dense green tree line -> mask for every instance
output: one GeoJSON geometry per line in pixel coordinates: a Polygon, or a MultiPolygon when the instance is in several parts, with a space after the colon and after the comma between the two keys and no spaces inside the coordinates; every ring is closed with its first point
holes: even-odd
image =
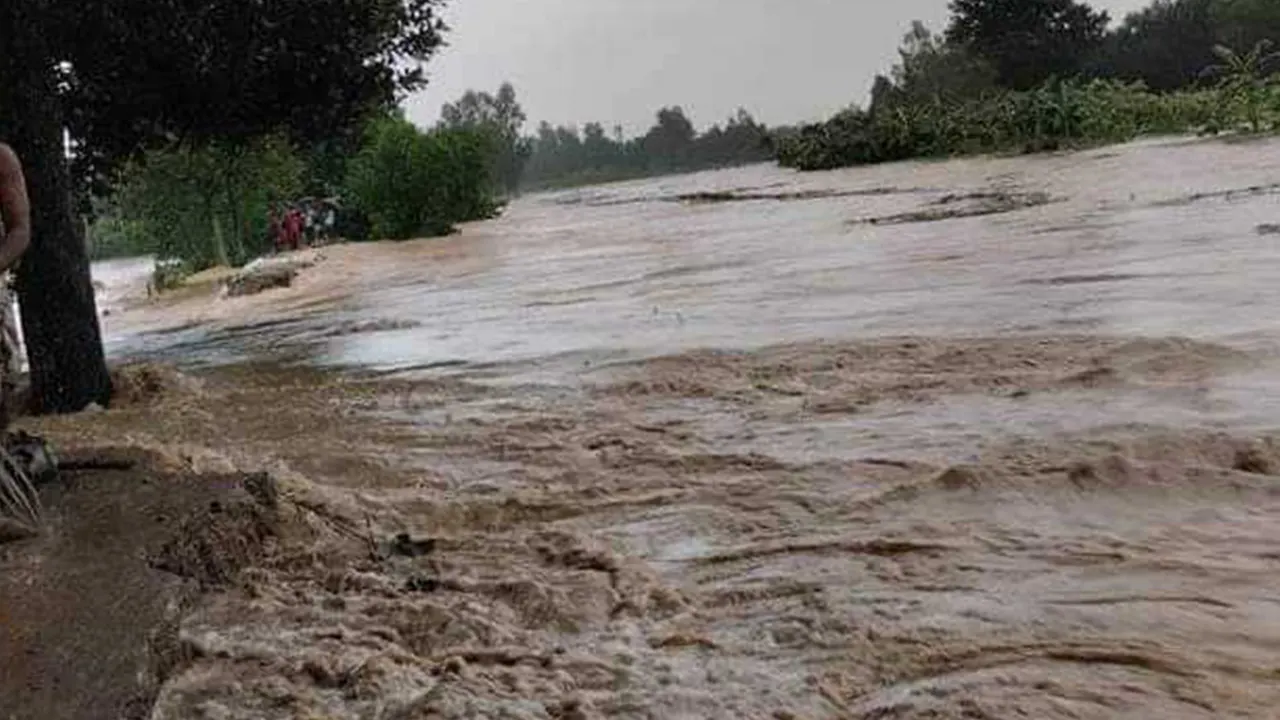
{"type": "Polygon", "coordinates": [[[448,234],[457,223],[490,217],[498,207],[497,142],[480,128],[442,127],[424,133],[396,111],[368,119],[358,142],[339,157],[326,145],[303,152],[282,135],[261,138],[244,145],[182,145],[148,152],[125,164],[111,185],[111,192],[93,201],[94,219],[89,228],[89,243],[94,257],[153,255],[170,267],[178,260],[188,273],[216,265],[240,265],[271,250],[268,212],[305,196],[336,197],[340,201],[340,232],[348,240],[399,239],[448,234]]]}
{"type": "Polygon", "coordinates": [[[1269,38],[1280,37],[1280,4],[1272,0],[1160,0],[1113,27],[1107,14],[1075,0],[952,0],[950,22],[941,36],[917,22],[903,40],[899,64],[876,80],[867,109],[852,107],[826,122],[806,126],[778,141],[780,163],[806,170],[920,157],[1016,149],[1034,151],[1074,144],[1120,141],[1145,133],[1273,129],[1280,123],[1280,93],[1270,80],[1278,59],[1270,51],[1269,38]]]}
{"type": "Polygon", "coordinates": [[[1280,41],[1280,4],[1270,0],[1158,0],[1144,10],[1130,15],[1105,37],[1092,56],[1081,61],[1082,70],[1094,75],[1143,82],[1152,89],[1162,91],[1181,89],[1201,84],[1204,67],[1216,63],[1215,46],[1222,45],[1244,53],[1264,40],[1280,41]]]}
{"type": "Polygon", "coordinates": [[[952,0],[952,18],[945,32],[946,45],[990,65],[997,87],[1022,91],[1036,88],[1052,78],[1066,79],[1078,76],[1140,82],[1152,90],[1169,91],[1201,85],[1203,69],[1216,62],[1215,47],[1224,46],[1244,52],[1265,40],[1280,41],[1280,4],[1272,0],[1160,0],[1112,25],[1109,15],[1077,0],[952,0]]]}
{"type": "Polygon", "coordinates": [[[541,124],[532,140],[532,153],[524,173],[524,186],[532,189],[600,182],[761,162],[771,159],[770,131],[743,109],[722,125],[717,124],[699,134],[682,107],[668,107],[660,110],[651,129],[641,137],[625,138],[620,127],[609,134],[601,123],[589,123],[581,128],[541,124]]]}

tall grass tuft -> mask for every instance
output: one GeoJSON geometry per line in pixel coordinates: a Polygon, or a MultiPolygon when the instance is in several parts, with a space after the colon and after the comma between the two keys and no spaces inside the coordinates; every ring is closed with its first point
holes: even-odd
{"type": "Polygon", "coordinates": [[[21,463],[6,449],[0,446],[0,516],[22,525],[31,530],[38,528],[42,520],[43,510],[37,489],[21,463]]]}

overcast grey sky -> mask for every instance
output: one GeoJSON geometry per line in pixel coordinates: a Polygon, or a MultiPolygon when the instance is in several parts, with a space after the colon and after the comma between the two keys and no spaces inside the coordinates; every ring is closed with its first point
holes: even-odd
{"type": "MultiPolygon", "coordinates": [[[[430,63],[431,87],[408,102],[409,117],[422,125],[436,122],[440,106],[472,88],[493,91],[505,80],[512,81],[534,127],[542,119],[554,124],[619,123],[632,135],[649,127],[659,106],[681,104],[700,127],[724,120],[740,105],[769,125],[818,119],[865,97],[874,75],[892,65],[900,39],[915,18],[939,30],[947,20],[946,0],[452,0],[444,15],[451,28],[447,47],[430,63]]],[[[1092,4],[1110,11],[1114,19],[1147,4],[1149,0],[1096,0],[1092,4]]]]}

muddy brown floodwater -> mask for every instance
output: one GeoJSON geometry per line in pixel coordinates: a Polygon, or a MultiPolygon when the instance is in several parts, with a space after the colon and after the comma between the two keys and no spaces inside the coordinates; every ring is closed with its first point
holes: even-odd
{"type": "MultiPolygon", "coordinates": [[[[151,651],[151,718],[1272,718],[1280,702],[1280,246],[1266,228],[1280,221],[1280,142],[1157,141],[1076,154],[906,164],[801,176],[765,166],[521,198],[502,217],[445,240],[327,248],[291,289],[218,301],[206,285],[154,303],[129,294],[129,273],[115,266],[105,327],[112,356],[126,363],[123,402],[109,412],[27,422],[77,452],[143,452],[142,476],[198,486],[265,470],[279,482],[278,530],[234,539],[246,568],[231,582],[201,586],[166,633],[136,636],[151,651]]],[[[165,532],[131,530],[129,508],[150,507],[150,496],[125,503],[104,551],[138,535],[139,556],[165,557],[165,532]]],[[[46,540],[0,548],[0,562],[36,567],[46,540]]],[[[119,571],[144,588],[166,564],[139,562],[119,571]]],[[[103,612],[52,580],[73,615],[103,612]]],[[[95,690],[76,675],[63,681],[81,696],[95,690]]],[[[6,698],[21,718],[50,716],[6,698]]]]}

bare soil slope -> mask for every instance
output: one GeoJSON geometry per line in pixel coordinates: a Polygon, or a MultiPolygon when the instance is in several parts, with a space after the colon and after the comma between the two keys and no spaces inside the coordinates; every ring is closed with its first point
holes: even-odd
{"type": "Polygon", "coordinates": [[[260,492],[271,485],[266,476],[201,475],[163,471],[147,453],[124,451],[68,456],[70,464],[102,468],[65,472],[59,481],[45,489],[46,527],[43,537],[0,546],[0,717],[19,720],[95,720],[118,717],[146,717],[160,683],[181,661],[177,633],[180,620],[204,591],[212,591],[231,582],[239,570],[263,552],[276,531],[271,508],[253,497],[245,485],[260,492]]]}

